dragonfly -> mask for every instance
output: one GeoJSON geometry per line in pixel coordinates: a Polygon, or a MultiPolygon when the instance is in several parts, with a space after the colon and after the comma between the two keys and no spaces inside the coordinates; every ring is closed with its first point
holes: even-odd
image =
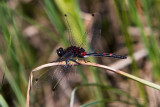
{"type": "MultiPolygon", "coordinates": [[[[103,53],[89,52],[85,50],[82,46],[78,46],[73,44],[73,39],[71,35],[69,37],[72,41],[71,46],[67,47],[68,48],[63,48],[61,47],[56,50],[56,54],[57,54],[59,58],[55,61],[58,62],[65,61],[66,63],[66,65],[62,66],[56,66],[51,68],[44,74],[39,77],[35,79],[35,84],[39,87],[42,82],[43,84],[45,79],[45,82],[49,82],[51,84],[52,90],[53,91],[55,91],[60,84],[61,84],[62,80],[66,80],[63,78],[67,78],[71,71],[75,70],[72,65],[69,64],[70,61],[77,63],[78,65],[82,65],[80,63],[75,60],[76,59],[83,59],[85,62],[85,58],[88,57],[109,57],[122,59],[126,59],[128,57],[111,53],[103,53]]],[[[92,44],[96,44],[97,38],[98,40],[101,34],[100,20],[102,20],[98,17],[99,15],[99,13],[96,17],[96,14],[92,14],[91,16],[92,16],[94,20],[92,26],[90,28],[89,32],[92,32],[89,34],[93,34],[92,38],[93,38],[90,43],[92,44]]],[[[69,15],[65,14],[66,21],[68,25],[68,27],[71,33],[72,33],[71,31],[70,24],[68,20],[68,16],[69,15]]],[[[95,48],[95,47],[96,46],[92,47],[95,48]]],[[[87,34],[86,32],[85,34],[87,34]]]]}

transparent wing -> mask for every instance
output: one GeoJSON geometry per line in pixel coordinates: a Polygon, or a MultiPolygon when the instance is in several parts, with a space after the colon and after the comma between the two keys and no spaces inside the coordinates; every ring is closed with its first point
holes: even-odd
{"type": "Polygon", "coordinates": [[[61,83],[65,80],[67,75],[69,75],[70,71],[71,73],[72,66],[54,66],[56,67],[52,67],[47,70],[46,70],[39,72],[37,73],[39,74],[32,74],[34,75],[33,78],[33,83],[35,88],[45,87],[45,85],[50,85],[50,87],[51,87],[53,91],[55,91],[61,83]]]}
{"type": "Polygon", "coordinates": [[[90,39],[91,37],[90,43],[92,51],[96,51],[95,50],[98,44],[99,39],[100,41],[101,33],[101,15],[99,13],[95,13],[93,17],[95,17],[92,19],[94,19],[92,24],[91,25],[89,35],[90,39]]]}
{"type": "Polygon", "coordinates": [[[83,42],[81,37],[84,33],[85,29],[84,31],[83,27],[84,29],[81,18],[79,18],[81,17],[76,15],[78,14],[72,14],[68,12],[65,14],[65,20],[68,30],[69,34],[68,32],[69,36],[68,34],[69,41],[71,45],[75,45],[76,46],[82,43],[83,42]]]}
{"type": "Polygon", "coordinates": [[[98,44],[99,39],[100,41],[101,33],[101,15],[99,13],[96,13],[92,14],[92,19],[90,21],[86,32],[84,38],[86,37],[88,39],[88,43],[91,44],[87,47],[86,48],[87,44],[85,44],[85,41],[82,45],[82,47],[85,47],[86,51],[95,51],[96,48],[98,44]]]}
{"type": "Polygon", "coordinates": [[[76,46],[82,47],[83,48],[88,51],[89,50],[90,50],[94,51],[97,46],[97,43],[100,38],[101,34],[101,15],[99,13],[91,14],[91,20],[89,22],[88,27],[86,33],[85,30],[82,28],[84,28],[82,24],[82,23],[81,19],[77,16],[73,15],[70,13],[66,13],[65,16],[66,23],[68,28],[69,34],[69,38],[68,36],[71,45],[76,46]]]}

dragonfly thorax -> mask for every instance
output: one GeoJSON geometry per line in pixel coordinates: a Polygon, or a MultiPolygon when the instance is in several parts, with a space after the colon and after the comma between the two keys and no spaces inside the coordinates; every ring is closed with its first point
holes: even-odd
{"type": "Polygon", "coordinates": [[[70,53],[72,53],[74,57],[78,57],[82,58],[84,55],[84,53],[86,53],[84,49],[79,47],[73,46],[71,46],[65,49],[61,48],[57,49],[57,52],[56,52],[59,57],[61,57],[65,54],[69,52],[70,53]]]}

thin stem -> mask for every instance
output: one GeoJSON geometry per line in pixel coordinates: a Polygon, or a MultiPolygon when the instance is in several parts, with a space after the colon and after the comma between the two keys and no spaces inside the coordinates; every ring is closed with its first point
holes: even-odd
{"type": "MultiPolygon", "coordinates": [[[[119,74],[128,78],[136,81],[143,84],[158,90],[160,90],[160,85],[155,84],[151,82],[145,80],[135,76],[119,70],[113,69],[115,68],[108,67],[108,66],[95,63],[90,62],[78,61],[76,61],[82,65],[87,66],[92,66],[105,69],[108,71],[109,71],[119,74]]],[[[42,65],[32,70],[29,78],[29,82],[28,86],[27,95],[26,107],[30,107],[29,106],[30,92],[32,85],[33,74],[31,73],[36,72],[41,69],[48,67],[62,65],[66,65],[66,62],[64,61],[61,62],[55,62],[42,65]]],[[[71,61],[68,63],[74,66],[77,66],[80,65],[74,62],[71,61]]]]}

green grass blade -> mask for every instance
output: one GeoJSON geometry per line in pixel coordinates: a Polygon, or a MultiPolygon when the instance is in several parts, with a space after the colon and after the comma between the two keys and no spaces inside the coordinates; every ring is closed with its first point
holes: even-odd
{"type": "MultiPolygon", "coordinates": [[[[121,30],[123,34],[127,48],[130,56],[131,56],[132,64],[131,64],[133,72],[134,75],[139,76],[137,65],[135,60],[133,56],[133,51],[134,53],[132,46],[132,40],[131,36],[128,31],[128,29],[131,25],[132,21],[131,23],[130,18],[131,16],[131,19],[136,20],[138,20],[136,16],[136,12],[135,14],[136,11],[134,10],[134,6],[130,4],[133,4],[134,3],[130,3],[132,1],[130,0],[129,3],[130,7],[129,5],[130,10],[129,8],[128,11],[130,11],[131,15],[130,13],[129,15],[126,9],[127,5],[125,1],[123,0],[119,3],[121,4],[119,5],[118,4],[119,1],[114,1],[115,6],[117,14],[118,15],[121,28],[121,30]],[[122,10],[121,12],[120,9],[117,8],[119,7],[120,5],[120,7],[122,10]]],[[[147,100],[146,98],[146,94],[145,93],[144,88],[141,84],[137,83],[141,99],[142,98],[144,102],[144,104],[145,104],[147,100]]]]}
{"type": "MultiPolygon", "coordinates": [[[[101,99],[103,100],[98,100],[85,104],[84,104],[79,107],[93,107],[91,106],[96,105],[100,103],[109,103],[114,102],[119,100],[109,99],[101,99]]],[[[120,100],[119,102],[122,102],[126,104],[132,105],[134,104],[127,102],[129,101],[124,101],[120,100]]],[[[142,106],[138,106],[136,107],[140,107],[142,106]]]]}
{"type": "Polygon", "coordinates": [[[9,83],[17,98],[19,103],[21,106],[24,105],[25,105],[25,99],[22,93],[21,92],[21,91],[18,86],[15,80],[9,70],[4,61],[2,57],[0,55],[0,68],[5,72],[6,76],[7,79],[9,83]]]}
{"type": "MultiPolygon", "coordinates": [[[[19,44],[20,41],[23,41],[19,35],[15,21],[12,13],[8,7],[5,3],[1,3],[4,5],[0,6],[0,15],[1,19],[0,21],[1,25],[0,25],[2,33],[7,49],[2,54],[4,55],[1,55],[0,56],[0,61],[1,65],[0,67],[5,74],[8,81],[17,99],[16,102],[19,106],[25,105],[25,102],[24,93],[26,89],[25,88],[27,85],[26,76],[24,72],[24,68],[23,59],[25,55],[22,53],[24,52],[23,50],[25,46],[23,44],[19,44]],[[7,64],[10,64],[10,69],[9,69],[7,64]],[[17,39],[21,39],[22,40],[19,40],[17,39]],[[2,56],[3,56],[5,57],[3,58],[2,56]],[[7,62],[10,61],[10,63],[7,62]],[[22,49],[21,51],[19,50],[22,49]]],[[[26,51],[25,53],[27,53],[26,51]]]]}
{"type": "Polygon", "coordinates": [[[68,43],[65,37],[65,31],[64,24],[62,23],[63,21],[59,19],[61,19],[60,16],[56,10],[55,6],[52,0],[44,0],[44,8],[49,18],[52,23],[53,27],[54,25],[55,27],[58,31],[58,33],[59,33],[61,37],[59,38],[62,38],[58,41],[64,45],[68,45],[68,43]]]}
{"type": "MultiPolygon", "coordinates": [[[[99,84],[95,84],[93,83],[91,84],[84,84],[79,86],[73,89],[75,90],[72,91],[70,103],[70,107],[73,107],[74,104],[75,94],[77,90],[83,87],[88,87],[93,86],[100,87],[107,90],[112,93],[113,93],[126,97],[126,99],[130,100],[133,102],[131,103],[139,107],[142,106],[135,98],[133,98],[128,94],[127,93],[115,88],[112,88],[112,87],[99,84]]],[[[109,100],[105,99],[107,100],[101,100],[93,102],[91,103],[95,104],[100,103],[106,103],[111,101],[109,100]]],[[[87,104],[83,106],[89,105],[87,104]]]]}
{"type": "Polygon", "coordinates": [[[0,106],[3,107],[9,107],[7,103],[1,94],[0,95],[0,106]]]}
{"type": "MultiPolygon", "coordinates": [[[[80,9],[78,3],[78,1],[76,0],[56,0],[54,1],[61,12],[63,14],[67,13],[70,14],[71,18],[70,16],[71,19],[68,19],[72,21],[69,21],[73,23],[70,24],[70,28],[71,28],[73,32],[70,33],[72,33],[72,37],[74,41],[75,39],[75,43],[79,44],[83,44],[84,41],[88,42],[85,40],[81,40],[83,39],[87,39],[84,37],[82,37],[87,35],[84,35],[85,33],[84,27],[82,21],[82,19],[80,17],[80,9]]],[[[99,75],[97,71],[97,69],[93,68],[93,69],[91,68],[89,69],[93,72],[91,74],[93,78],[93,81],[97,83],[100,83],[100,80],[99,75]]],[[[96,95],[94,97],[98,99],[103,99],[103,95],[101,90],[98,86],[98,89],[96,86],[95,91],[96,92],[92,92],[96,95]]],[[[103,104],[99,105],[99,106],[103,107],[104,105],[103,104]]],[[[94,61],[94,59],[90,59],[90,61],[94,61]]],[[[86,47],[90,47],[89,45],[86,47]]]]}
{"type": "Polygon", "coordinates": [[[5,77],[5,73],[3,73],[2,82],[1,80],[0,89],[0,93],[2,90],[3,86],[5,77]]]}

